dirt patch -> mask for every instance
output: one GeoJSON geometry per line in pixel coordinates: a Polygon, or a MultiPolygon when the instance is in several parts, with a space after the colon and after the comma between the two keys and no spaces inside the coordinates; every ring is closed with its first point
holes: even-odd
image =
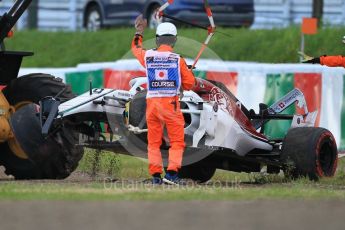
{"type": "MultiPolygon", "coordinates": [[[[38,183],[45,183],[43,182],[52,183],[78,183],[82,184],[85,183],[96,182],[104,179],[101,178],[106,177],[102,175],[92,176],[90,174],[81,172],[79,171],[74,171],[70,176],[65,179],[61,180],[18,180],[18,182],[23,182],[23,181],[27,182],[38,183]]],[[[0,166],[0,181],[9,181],[14,180],[14,177],[10,176],[9,176],[4,173],[5,169],[4,167],[0,166]]]]}

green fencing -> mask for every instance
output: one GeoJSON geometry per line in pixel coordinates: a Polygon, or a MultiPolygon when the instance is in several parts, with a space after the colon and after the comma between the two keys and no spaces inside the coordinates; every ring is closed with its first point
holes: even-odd
{"type": "Polygon", "coordinates": [[[103,88],[104,86],[104,75],[103,70],[95,70],[97,71],[79,72],[67,73],[66,76],[66,83],[71,85],[73,93],[80,95],[88,91],[90,87],[90,80],[92,83],[92,87],[95,88],[103,88]]]}
{"type": "MultiPolygon", "coordinates": [[[[289,92],[294,89],[294,74],[268,74],[267,77],[266,82],[265,103],[270,106],[281,98],[289,92]]],[[[273,121],[269,121],[265,127],[265,134],[273,138],[283,138],[286,134],[287,131],[291,125],[291,121],[284,121],[278,120],[280,121],[271,120],[273,121]]],[[[295,106],[291,106],[282,113],[286,114],[295,114],[295,106]]]]}

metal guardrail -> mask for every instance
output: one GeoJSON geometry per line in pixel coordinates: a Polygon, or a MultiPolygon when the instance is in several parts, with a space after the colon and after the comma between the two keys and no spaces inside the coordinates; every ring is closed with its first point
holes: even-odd
{"type": "MultiPolygon", "coordinates": [[[[254,0],[255,4],[255,22],[252,28],[267,28],[282,27],[286,27],[293,24],[300,24],[303,17],[311,17],[312,13],[312,0],[254,0]]],[[[330,25],[334,26],[345,25],[345,0],[328,0],[324,2],[323,24],[330,25]]]]}
{"type": "MultiPolygon", "coordinates": [[[[78,30],[82,28],[82,18],[83,8],[86,1],[84,0],[39,0],[38,9],[38,29],[43,30],[69,30],[73,31],[78,30]]],[[[13,4],[13,0],[2,0],[0,3],[0,15],[7,11],[13,4]]],[[[27,28],[28,16],[26,12],[18,22],[17,25],[17,29],[21,30],[27,28]]]]}
{"type": "MultiPolygon", "coordinates": [[[[279,28],[301,23],[303,17],[310,17],[312,13],[312,0],[254,0],[255,6],[255,21],[252,27],[254,29],[262,28],[267,29],[277,27],[279,28]]],[[[73,31],[82,29],[83,11],[85,0],[39,0],[38,26],[40,30],[69,30],[73,31]]],[[[345,0],[328,0],[324,2],[324,12],[323,23],[329,25],[345,25],[345,0]]],[[[0,3],[0,14],[8,10],[13,3],[13,0],[2,0],[0,3]]],[[[19,29],[24,29],[27,25],[27,17],[25,14],[19,21],[17,27],[19,29]]]]}

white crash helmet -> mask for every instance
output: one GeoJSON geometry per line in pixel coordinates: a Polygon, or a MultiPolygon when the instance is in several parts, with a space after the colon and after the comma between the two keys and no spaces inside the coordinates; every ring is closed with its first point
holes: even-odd
{"type": "Polygon", "coordinates": [[[160,36],[167,35],[177,36],[177,30],[174,24],[168,22],[164,22],[164,23],[159,24],[156,30],[156,36],[160,36]]]}
{"type": "Polygon", "coordinates": [[[345,44],[345,36],[343,36],[342,42],[345,44]]]}

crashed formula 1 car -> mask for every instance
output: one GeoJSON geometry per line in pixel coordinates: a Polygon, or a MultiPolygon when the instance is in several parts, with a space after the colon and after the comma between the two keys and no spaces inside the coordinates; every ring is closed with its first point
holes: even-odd
{"type": "MultiPolygon", "coordinates": [[[[253,110],[248,110],[222,83],[198,79],[197,87],[192,91],[185,91],[180,102],[185,121],[185,133],[186,149],[180,176],[204,182],[210,179],[214,175],[216,168],[239,172],[260,172],[263,166],[267,166],[267,173],[278,173],[282,170],[292,177],[307,176],[311,179],[334,176],[337,165],[337,147],[333,136],[330,131],[323,128],[314,127],[317,112],[309,112],[306,103],[303,93],[298,89],[293,90],[271,106],[260,104],[260,110],[257,115],[253,110]],[[264,135],[265,125],[269,120],[291,120],[291,126],[284,139],[271,139],[264,135]],[[296,104],[304,110],[304,114],[296,115],[280,114],[289,106],[296,104]]],[[[130,91],[111,89],[94,89],[90,88],[89,92],[62,103],[54,97],[47,97],[40,101],[39,111],[36,106],[32,104],[24,106],[13,115],[13,124],[18,127],[30,119],[32,132],[37,132],[32,135],[38,137],[35,142],[30,141],[29,137],[20,133],[14,133],[17,139],[23,149],[31,159],[35,159],[37,145],[43,145],[47,137],[67,127],[80,134],[79,145],[99,149],[106,149],[117,153],[128,154],[146,158],[147,144],[146,134],[147,130],[145,117],[146,99],[146,77],[139,77],[130,80],[130,91]],[[102,135],[101,122],[107,123],[110,136],[102,135]],[[27,118],[22,118],[25,113],[27,118]]],[[[169,146],[169,139],[165,137],[162,145],[163,159],[166,150],[169,146]]]]}
{"type": "MultiPolygon", "coordinates": [[[[5,50],[4,41],[16,22],[30,4],[32,0],[17,0],[11,9],[0,18],[0,85],[7,85],[0,93],[0,165],[5,166],[5,173],[12,175],[19,179],[41,179],[45,178],[58,179],[67,177],[77,166],[83,154],[83,147],[111,150],[116,153],[128,154],[140,157],[146,157],[147,146],[145,110],[146,106],[146,77],[136,78],[129,83],[131,87],[128,91],[117,89],[93,89],[90,85],[90,91],[77,97],[72,94],[71,88],[58,79],[46,74],[32,74],[17,78],[22,58],[33,54],[26,52],[13,52],[5,50]],[[103,135],[102,122],[108,127],[108,134],[103,135]]],[[[337,165],[337,147],[333,135],[326,129],[314,127],[317,112],[309,112],[302,91],[295,89],[273,105],[260,104],[259,114],[247,109],[222,83],[198,79],[197,87],[192,91],[186,91],[180,101],[185,121],[185,133],[186,149],[180,176],[203,182],[208,180],[214,175],[216,168],[239,172],[260,172],[265,165],[268,173],[277,173],[282,170],[293,177],[306,176],[312,179],[334,175],[337,165]],[[269,120],[291,120],[291,128],[283,139],[272,139],[264,135],[265,125],[269,120]],[[280,114],[288,107],[295,104],[304,109],[304,113],[299,115],[280,114]]],[[[210,8],[206,7],[212,28],[205,43],[212,37],[215,28],[210,8]]],[[[164,158],[169,145],[169,139],[165,137],[161,148],[164,158]]],[[[169,6],[169,0],[164,6],[169,6]]]]}

